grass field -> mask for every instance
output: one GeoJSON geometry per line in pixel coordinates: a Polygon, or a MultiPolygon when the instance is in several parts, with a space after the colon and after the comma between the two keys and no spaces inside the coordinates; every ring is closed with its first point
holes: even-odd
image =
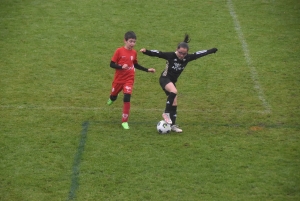
{"type": "Polygon", "coordinates": [[[1,113],[0,128],[1,159],[0,166],[0,201],[111,200],[213,200],[273,200],[277,201],[300,200],[300,47],[300,2],[296,0],[259,0],[247,1],[229,0],[145,1],[131,0],[48,1],[34,0],[0,0],[0,109],[1,113]],[[177,122],[183,130],[182,134],[159,135],[156,131],[156,123],[160,120],[166,98],[158,83],[159,76],[164,67],[164,60],[138,54],[139,63],[148,68],[153,67],[158,71],[154,74],[136,71],[136,80],[131,102],[130,131],[121,128],[122,96],[110,107],[106,106],[114,73],[108,65],[115,49],[123,45],[123,34],[129,30],[135,31],[138,37],[136,51],[142,48],[174,51],[186,32],[191,35],[190,52],[217,47],[219,52],[190,63],[178,81],[178,115],[177,122]]]}

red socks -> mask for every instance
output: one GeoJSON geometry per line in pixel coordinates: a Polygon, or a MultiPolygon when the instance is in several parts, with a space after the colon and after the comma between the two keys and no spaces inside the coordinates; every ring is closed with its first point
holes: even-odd
{"type": "Polygon", "coordinates": [[[122,120],[122,124],[124,122],[128,122],[130,107],[130,102],[124,102],[123,109],[122,120]]]}

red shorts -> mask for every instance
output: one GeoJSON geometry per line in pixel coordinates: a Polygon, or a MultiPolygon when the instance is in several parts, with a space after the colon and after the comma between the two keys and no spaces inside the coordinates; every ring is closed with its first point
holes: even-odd
{"type": "Polygon", "coordinates": [[[132,94],[133,87],[133,83],[114,83],[113,81],[112,86],[111,95],[113,96],[117,96],[123,89],[123,93],[126,94],[132,94]]]}

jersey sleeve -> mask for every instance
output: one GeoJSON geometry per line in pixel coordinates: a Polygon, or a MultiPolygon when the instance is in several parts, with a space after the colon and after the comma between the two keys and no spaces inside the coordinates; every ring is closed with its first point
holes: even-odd
{"type": "Polygon", "coordinates": [[[118,63],[119,59],[119,52],[120,52],[118,48],[114,53],[114,54],[111,59],[111,61],[115,62],[113,63],[118,63]]]}
{"type": "Polygon", "coordinates": [[[217,51],[217,48],[211,48],[213,49],[205,50],[201,50],[194,53],[190,55],[190,60],[192,60],[190,61],[195,60],[201,57],[214,53],[217,51]]]}
{"type": "Polygon", "coordinates": [[[119,65],[112,61],[110,63],[110,67],[116,69],[122,69],[122,66],[119,65]]]}
{"type": "Polygon", "coordinates": [[[147,50],[144,52],[142,53],[149,56],[151,56],[165,59],[169,59],[169,57],[170,57],[172,53],[170,52],[163,52],[156,50],[147,50]]]}

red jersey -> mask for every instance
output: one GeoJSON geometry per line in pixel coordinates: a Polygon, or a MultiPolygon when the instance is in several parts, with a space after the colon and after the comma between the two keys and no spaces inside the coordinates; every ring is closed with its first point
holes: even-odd
{"type": "Polygon", "coordinates": [[[114,77],[114,82],[117,83],[123,83],[134,82],[135,71],[134,64],[138,63],[137,62],[137,52],[133,49],[129,50],[124,47],[119,47],[115,52],[111,60],[121,66],[125,64],[129,65],[129,69],[125,70],[126,69],[116,69],[114,77]]]}

